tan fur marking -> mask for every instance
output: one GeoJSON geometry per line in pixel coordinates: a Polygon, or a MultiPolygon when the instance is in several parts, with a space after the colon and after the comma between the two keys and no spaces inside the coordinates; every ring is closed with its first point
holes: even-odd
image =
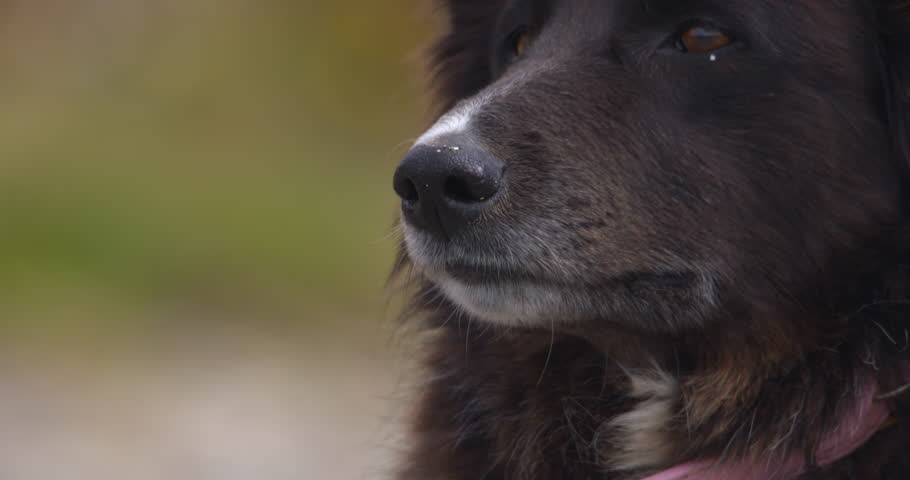
{"type": "Polygon", "coordinates": [[[679,381],[667,372],[655,366],[652,372],[628,372],[631,385],[630,397],[640,400],[632,410],[618,416],[609,423],[614,432],[618,451],[613,453],[610,463],[617,469],[629,470],[658,467],[668,463],[678,452],[674,436],[671,431],[672,422],[679,407],[679,381]]]}

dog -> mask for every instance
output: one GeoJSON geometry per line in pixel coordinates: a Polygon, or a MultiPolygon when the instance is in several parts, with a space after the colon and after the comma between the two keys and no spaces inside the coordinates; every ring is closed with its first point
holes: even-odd
{"type": "Polygon", "coordinates": [[[910,479],[910,202],[910,0],[447,0],[440,5],[449,27],[430,48],[431,80],[441,115],[399,163],[392,183],[401,200],[402,246],[396,275],[414,288],[407,317],[422,331],[420,357],[424,371],[410,425],[410,444],[395,478],[405,480],[910,479]]]}

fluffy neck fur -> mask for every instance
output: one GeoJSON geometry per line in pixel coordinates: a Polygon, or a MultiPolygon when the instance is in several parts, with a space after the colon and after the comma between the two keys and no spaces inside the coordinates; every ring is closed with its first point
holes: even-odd
{"type": "MultiPolygon", "coordinates": [[[[548,329],[499,329],[459,315],[427,285],[418,297],[435,299],[421,304],[426,352],[424,363],[430,380],[423,385],[415,425],[416,450],[401,479],[562,479],[637,478],[672,464],[699,458],[731,459],[747,456],[773,461],[791,455],[806,455],[808,464],[824,433],[836,428],[858,398],[861,384],[868,379],[876,380],[884,393],[903,385],[902,365],[910,360],[910,282],[903,252],[883,256],[876,246],[880,263],[844,266],[853,281],[845,285],[818,285],[818,289],[799,295],[799,308],[751,318],[723,318],[701,330],[672,335],[650,335],[607,327],[555,331],[548,329]]],[[[887,400],[899,415],[910,411],[910,394],[887,400]]],[[[849,468],[859,453],[828,469],[849,468]]],[[[888,245],[902,245],[907,235],[901,233],[889,239],[888,245]]],[[[901,435],[910,442],[910,435],[894,428],[878,436],[901,435]]],[[[868,478],[885,478],[870,470],[868,478]]]]}

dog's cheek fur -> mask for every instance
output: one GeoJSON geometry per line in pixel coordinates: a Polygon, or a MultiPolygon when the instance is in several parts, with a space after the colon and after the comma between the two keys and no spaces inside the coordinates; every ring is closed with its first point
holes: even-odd
{"type": "Polygon", "coordinates": [[[882,60],[886,81],[885,89],[886,95],[885,101],[895,150],[906,166],[910,166],[910,0],[886,0],[881,15],[883,26],[883,45],[882,60]]]}

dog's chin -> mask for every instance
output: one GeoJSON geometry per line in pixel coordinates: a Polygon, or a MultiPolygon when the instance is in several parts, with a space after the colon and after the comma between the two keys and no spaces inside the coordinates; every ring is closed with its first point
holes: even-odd
{"type": "Polygon", "coordinates": [[[563,322],[576,316],[578,311],[585,311],[579,304],[570,309],[572,294],[566,288],[553,281],[547,281],[520,269],[506,266],[500,261],[494,263],[491,257],[453,260],[445,245],[429,239],[418,231],[405,225],[405,245],[411,264],[450,302],[461,312],[478,320],[506,326],[537,326],[557,321],[563,322]]]}
{"type": "MultiPolygon", "coordinates": [[[[715,305],[715,288],[710,276],[691,269],[660,269],[656,271],[628,272],[616,275],[600,277],[599,281],[577,281],[573,275],[553,276],[525,268],[535,262],[506,261],[493,255],[464,254],[457,248],[434,241],[406,226],[404,230],[406,249],[412,265],[450,302],[461,312],[479,320],[505,326],[548,327],[587,324],[591,322],[620,324],[625,327],[663,332],[696,326],[715,305]]],[[[552,267],[548,271],[568,271],[552,267]]]]}
{"type": "Polygon", "coordinates": [[[554,322],[558,319],[561,323],[574,318],[579,308],[570,308],[571,303],[565,292],[561,292],[559,287],[546,285],[528,280],[509,281],[505,280],[483,282],[465,281],[449,274],[430,269],[423,271],[425,275],[447,299],[459,309],[479,320],[506,326],[537,326],[554,322]]]}

